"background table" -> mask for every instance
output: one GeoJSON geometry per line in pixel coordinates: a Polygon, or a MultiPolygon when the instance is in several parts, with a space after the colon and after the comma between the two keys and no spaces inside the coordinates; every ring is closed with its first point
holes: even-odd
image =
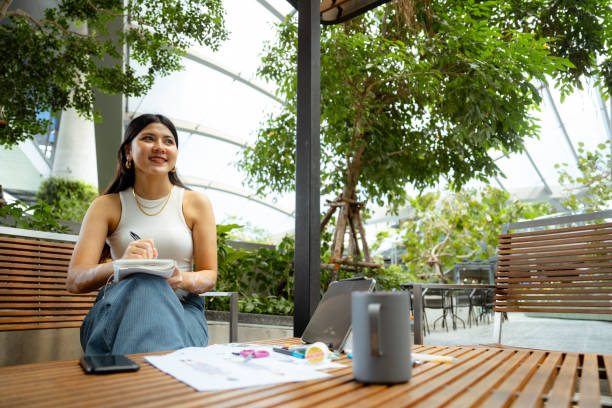
{"type": "Polygon", "coordinates": [[[412,308],[414,317],[413,322],[414,344],[423,344],[423,295],[423,289],[456,290],[494,290],[496,285],[484,284],[458,284],[424,283],[405,283],[400,285],[401,289],[411,291],[412,308]]]}
{"type": "MultiPolygon", "coordinates": [[[[287,406],[300,407],[324,406],[329,407],[417,406],[428,407],[446,406],[523,407],[547,405],[557,407],[578,403],[580,407],[611,406],[610,390],[612,375],[612,355],[579,354],[508,348],[414,346],[413,351],[453,356],[458,360],[452,364],[423,363],[414,368],[412,379],[407,383],[391,386],[362,384],[353,380],[351,361],[345,357],[339,361],[347,367],[328,370],[334,377],[320,380],[217,392],[198,392],[142,361],[145,354],[129,356],[141,364],[139,372],[104,375],[85,375],[76,360],[15,366],[0,368],[0,407],[46,406],[111,407],[199,407],[203,406],[226,407],[242,406],[257,407],[287,406]]],[[[296,339],[283,339],[260,344],[298,343],[296,339]]]]}

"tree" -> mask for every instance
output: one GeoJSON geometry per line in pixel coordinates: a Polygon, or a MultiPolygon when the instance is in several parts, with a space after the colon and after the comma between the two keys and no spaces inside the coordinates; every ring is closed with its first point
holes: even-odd
{"type": "MultiPolygon", "coordinates": [[[[567,47],[562,44],[553,49],[551,45],[563,40],[544,37],[545,31],[526,30],[524,21],[530,22],[526,12],[517,17],[518,2],[490,1],[458,1],[420,2],[401,1],[400,5],[413,4],[407,9],[398,9],[388,4],[339,26],[321,27],[321,191],[324,195],[334,193],[347,202],[372,201],[394,208],[407,203],[406,183],[419,189],[436,184],[443,175],[459,188],[473,178],[483,180],[499,171],[490,153],[496,149],[512,153],[522,150],[524,138],[537,136],[538,125],[528,111],[542,100],[535,85],[550,75],[563,83],[576,80],[559,73],[578,68],[566,59],[552,54],[563,55],[567,47]]],[[[258,75],[278,84],[278,94],[289,102],[280,112],[269,115],[258,131],[256,143],[247,149],[239,165],[249,173],[249,182],[259,193],[292,191],[295,187],[296,59],[297,27],[293,19],[279,25],[277,38],[265,47],[258,75]]],[[[544,12],[538,1],[525,2],[533,12],[544,12]]],[[[599,44],[586,49],[593,59],[600,48],[599,44]]],[[[590,72],[583,63],[580,67],[582,73],[590,72]]]]}
{"type": "Polygon", "coordinates": [[[610,150],[610,142],[606,141],[597,145],[593,151],[588,151],[582,142],[579,143],[578,150],[578,167],[580,174],[574,177],[568,170],[568,163],[555,164],[559,175],[559,182],[564,185],[568,196],[563,203],[564,207],[574,210],[593,211],[600,211],[609,209],[612,202],[612,166],[610,150]]]}
{"type": "Polygon", "coordinates": [[[0,144],[8,147],[46,130],[49,121],[40,116],[41,112],[57,113],[72,107],[85,117],[100,119],[92,109],[96,89],[106,93],[122,93],[129,96],[143,95],[152,85],[155,77],[166,75],[181,68],[180,57],[186,48],[195,43],[217,49],[221,41],[227,38],[221,0],[201,0],[186,2],[179,0],[59,0],[56,7],[44,10],[44,17],[39,19],[19,8],[11,9],[13,0],[0,0],[0,49],[2,61],[0,65],[0,106],[8,125],[0,129],[0,144]],[[123,67],[121,61],[111,66],[104,66],[99,62],[106,58],[120,58],[125,45],[129,46],[131,58],[146,68],[145,73],[139,76],[131,66],[123,67]],[[124,18],[130,19],[124,30],[115,28],[113,23],[124,18]]]}
{"type": "MultiPolygon", "coordinates": [[[[486,260],[495,256],[499,235],[503,224],[550,214],[553,210],[549,203],[523,203],[519,201],[511,201],[507,192],[489,186],[479,191],[472,189],[455,192],[449,191],[428,193],[409,200],[409,206],[415,210],[411,220],[407,220],[400,225],[399,234],[407,252],[402,256],[409,271],[426,280],[444,280],[443,272],[451,268],[455,263],[476,258],[486,260]]],[[[385,238],[385,234],[379,234],[379,241],[385,238]]]]}

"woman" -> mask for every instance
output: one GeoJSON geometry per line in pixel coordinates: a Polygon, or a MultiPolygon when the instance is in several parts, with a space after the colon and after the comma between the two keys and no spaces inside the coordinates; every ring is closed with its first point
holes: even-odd
{"type": "Polygon", "coordinates": [[[144,114],[134,119],[128,126],[118,153],[118,168],[115,178],[103,194],[93,201],[83,221],[79,238],[74,250],[68,272],[67,289],[75,294],[101,289],[95,303],[81,326],[81,344],[86,355],[107,354],[125,354],[175,349],[191,346],[205,346],[208,341],[208,329],[204,316],[204,303],[198,295],[215,287],[217,271],[216,228],[211,204],[204,195],[186,189],[174,172],[178,151],[178,138],[176,130],[170,120],[161,115],[144,114]],[[166,279],[144,274],[134,274],[115,284],[110,284],[113,274],[112,262],[100,263],[105,243],[109,244],[112,259],[174,259],[178,263],[172,276],[166,279]],[[134,241],[131,232],[142,238],[134,241]]]}

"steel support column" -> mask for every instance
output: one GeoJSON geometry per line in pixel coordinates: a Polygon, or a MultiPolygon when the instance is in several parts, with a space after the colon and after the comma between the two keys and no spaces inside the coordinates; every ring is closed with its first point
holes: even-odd
{"type": "Polygon", "coordinates": [[[298,5],[298,64],[296,170],[296,213],[295,236],[295,288],[294,335],[300,338],[320,299],[320,90],[320,2],[316,0],[299,0],[298,5]]]}

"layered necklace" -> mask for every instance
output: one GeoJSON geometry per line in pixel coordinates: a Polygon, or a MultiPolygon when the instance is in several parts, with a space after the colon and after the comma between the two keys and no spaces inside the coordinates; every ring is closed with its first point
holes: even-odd
{"type": "Polygon", "coordinates": [[[145,199],[139,199],[135,192],[133,188],[132,189],[133,195],[136,202],[137,206],[142,213],[147,216],[155,216],[161,213],[164,209],[168,202],[172,192],[173,186],[170,191],[163,201],[161,203],[161,199],[157,200],[146,200],[154,203],[151,205],[145,205],[140,201],[145,199]],[[152,210],[155,212],[148,212],[145,210],[152,210]],[[160,210],[155,211],[158,207],[160,210]]]}

